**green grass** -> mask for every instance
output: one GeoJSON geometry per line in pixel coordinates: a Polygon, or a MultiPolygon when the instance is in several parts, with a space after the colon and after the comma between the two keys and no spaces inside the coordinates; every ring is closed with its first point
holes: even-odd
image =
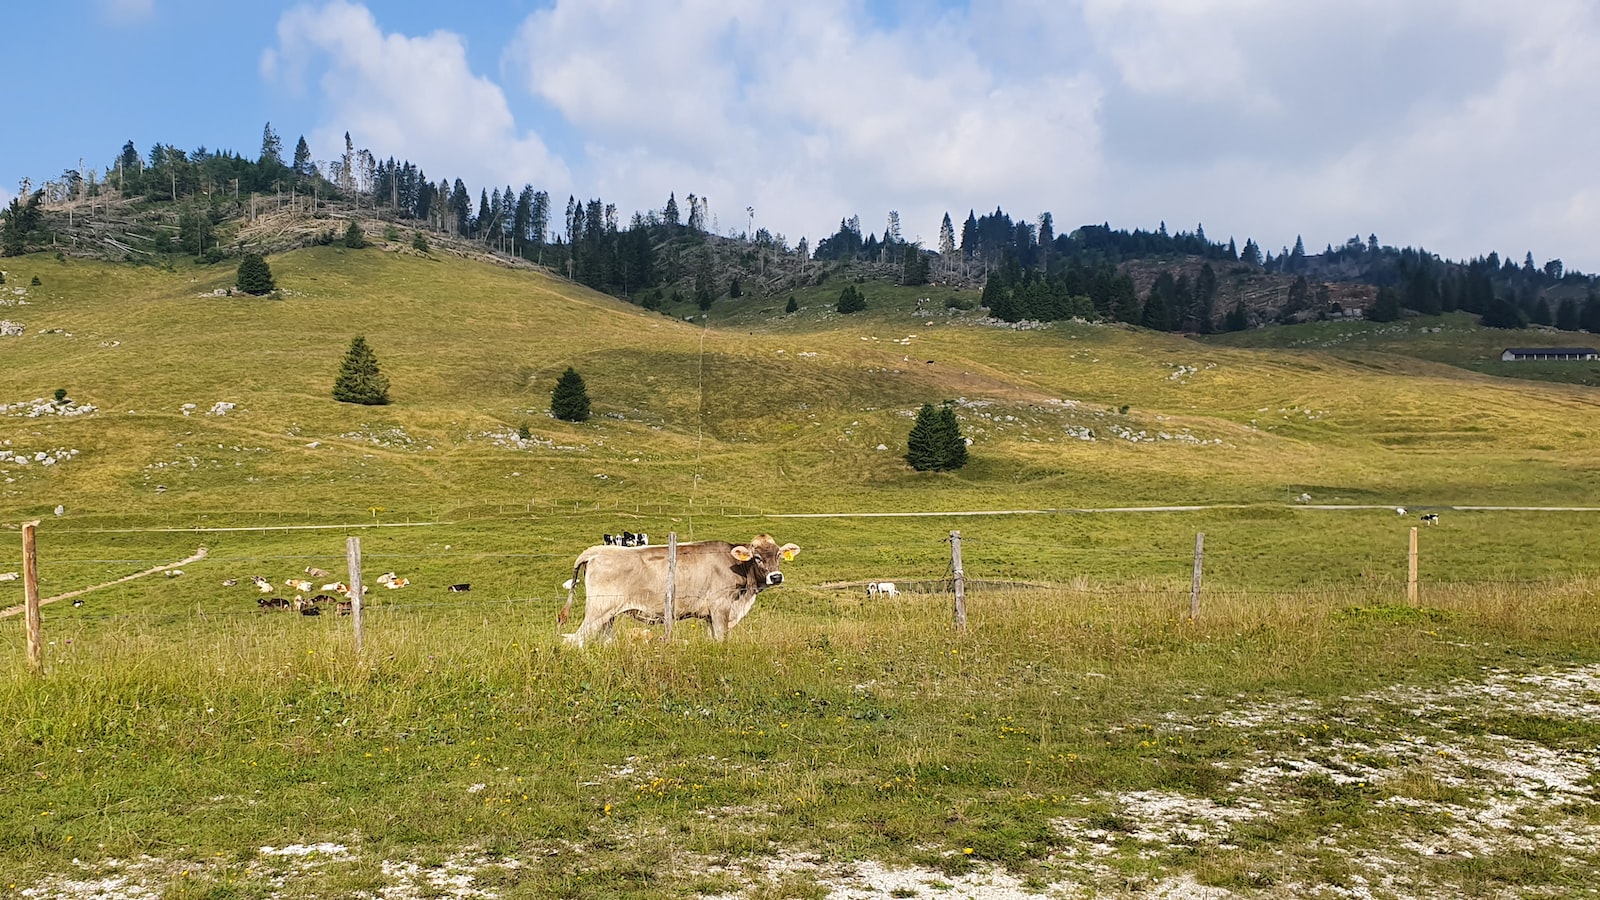
{"type": "MultiPolygon", "coordinates": [[[[1144,790],[1228,800],[1231,771],[1265,753],[1313,752],[1331,767],[1345,743],[1377,742],[1388,725],[1229,728],[1208,724],[1251,697],[1297,697],[1331,706],[1379,688],[1595,662],[1593,513],[1443,510],[1441,526],[1420,530],[1421,603],[1404,603],[1408,528],[1390,506],[1600,505],[1600,454],[1590,388],[1490,377],[1378,347],[1291,349],[1204,342],[1119,327],[1062,324],[1033,333],[991,329],[943,312],[944,292],[870,286],[867,313],[828,315],[842,281],[800,291],[801,314],[781,316],[783,295],[714,308],[709,330],[527,273],[461,261],[322,247],[270,259],[281,299],[199,297],[233,279],[231,266],[154,270],[34,257],[7,261],[7,286],[42,280],[8,316],[29,330],[0,342],[6,404],[67,391],[100,411],[82,418],[0,416],[0,448],[81,453],[54,466],[0,464],[0,572],[19,568],[16,523],[40,517],[41,590],[47,597],[209,550],[179,578],[153,576],[45,607],[45,677],[28,675],[19,634],[0,642],[0,892],[90,860],[156,855],[194,868],[166,890],[171,897],[275,897],[271,876],[295,870],[297,896],[369,893],[392,881],[378,862],[408,860],[444,871],[469,852],[505,896],[679,896],[753,886],[756,897],[823,896],[811,874],[761,868],[774,847],[922,865],[952,878],[993,863],[1047,884],[1046,855],[1072,851],[1064,819],[1108,831],[1122,885],[1151,884],[1169,863],[1228,887],[1347,882],[1353,869],[1310,843],[1336,824],[1370,847],[1422,821],[1378,804],[1384,796],[1460,805],[1478,796],[1415,764],[1389,761],[1381,784],[1354,787],[1311,774],[1286,787],[1295,813],[1234,828],[1239,855],[1223,858],[1204,840],[1141,856],[1113,797],[1144,790]],[[707,539],[769,532],[804,549],[725,645],[686,622],[670,647],[627,625],[616,644],[577,654],[560,648],[554,618],[574,555],[603,531],[707,539]],[[365,573],[400,570],[414,586],[370,596],[365,653],[356,656],[348,619],[258,613],[248,575],[283,579],[316,565],[342,576],[346,536],[361,536],[365,573]],[[917,475],[900,459],[915,407],[957,397],[974,461],[960,473],[917,475]],[[337,405],[329,392],[353,334],[365,334],[392,384],[389,407],[337,405]],[[550,387],[569,364],[585,377],[597,417],[579,426],[547,417],[550,387]],[[307,874],[256,849],[316,840],[359,848],[307,874]],[[970,593],[968,634],[951,632],[948,535],[959,528],[970,593]],[[1047,510],[1019,516],[776,518],[793,513],[951,513],[970,510],[1047,510]],[[1201,616],[1187,619],[1195,533],[1207,535],[1201,616]],[[1085,508],[1218,503],[1194,512],[1104,513],[1085,508]],[[900,599],[867,602],[860,581],[901,581],[900,599]],[[920,296],[939,316],[911,316],[920,296]]],[[[1594,730],[1560,717],[1504,712],[1444,723],[1402,720],[1439,740],[1499,736],[1566,751],[1592,744],[1594,730]]],[[[1442,884],[1566,885],[1571,865],[1546,849],[1529,858],[1436,868],[1442,884]]],[[[20,582],[3,582],[0,608],[21,602],[20,582]]]]}

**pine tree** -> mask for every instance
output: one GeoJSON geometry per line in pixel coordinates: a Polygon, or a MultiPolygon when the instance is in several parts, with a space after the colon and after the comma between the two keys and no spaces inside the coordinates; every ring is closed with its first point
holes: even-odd
{"type": "Polygon", "coordinates": [[[42,191],[37,191],[25,199],[18,197],[13,197],[4,215],[4,227],[3,241],[0,245],[0,255],[9,256],[17,256],[25,254],[27,239],[31,233],[37,229],[42,216],[40,209],[42,191]]]}
{"type": "Polygon", "coordinates": [[[553,416],[566,421],[577,422],[586,421],[590,416],[590,402],[583,379],[573,368],[569,367],[559,379],[552,393],[550,411],[553,416]]]}
{"type": "Polygon", "coordinates": [[[265,165],[270,163],[282,165],[281,155],[282,147],[280,138],[272,128],[271,123],[267,122],[264,128],[259,163],[265,165]]]}
{"type": "Polygon", "coordinates": [[[924,403],[918,413],[908,439],[908,448],[905,459],[912,468],[918,471],[933,471],[941,469],[944,460],[942,449],[936,442],[936,433],[938,425],[938,415],[931,403],[924,403]]]}
{"type": "Polygon", "coordinates": [[[948,212],[946,212],[940,227],[938,242],[939,252],[947,266],[952,260],[956,249],[954,228],[948,212]]]}
{"type": "Polygon", "coordinates": [[[292,168],[296,175],[302,179],[307,179],[312,176],[314,168],[310,149],[305,139],[302,135],[298,140],[294,153],[292,168]]]}
{"type": "Polygon", "coordinates": [[[247,294],[262,295],[270,293],[277,289],[268,264],[260,254],[248,253],[241,259],[236,279],[237,288],[247,294]]]}
{"type": "Polygon", "coordinates": [[[1370,321],[1382,323],[1395,321],[1400,318],[1401,310],[1399,293],[1391,287],[1385,287],[1380,289],[1372,306],[1366,313],[1365,318],[1370,321]]]}
{"type": "Polygon", "coordinates": [[[1224,330],[1230,332],[1246,330],[1249,326],[1249,317],[1241,298],[1229,313],[1224,317],[1224,330]]]}
{"type": "Polygon", "coordinates": [[[1480,320],[1481,326],[1505,329],[1520,329],[1526,327],[1526,321],[1522,312],[1508,296],[1498,296],[1489,302],[1480,320]]]}
{"type": "Polygon", "coordinates": [[[389,381],[379,370],[377,358],[362,336],[356,336],[352,341],[342,362],[333,390],[333,396],[336,401],[366,405],[386,405],[389,401],[388,395],[389,381]]]}
{"type": "Polygon", "coordinates": [[[344,247],[351,249],[362,249],[369,246],[364,237],[364,233],[357,221],[352,219],[349,224],[344,236],[344,247]]]}
{"type": "Polygon", "coordinates": [[[838,313],[847,314],[858,312],[866,309],[866,304],[864,296],[854,285],[849,285],[840,294],[836,308],[838,313]]]}
{"type": "Polygon", "coordinates": [[[955,415],[954,406],[950,401],[946,401],[938,413],[935,429],[935,439],[943,451],[943,463],[940,468],[946,470],[955,470],[963,467],[969,461],[965,438],[955,415]]]}
{"type": "Polygon", "coordinates": [[[785,308],[785,314],[791,314],[797,312],[799,308],[795,297],[790,296],[785,308]]]}
{"type": "Polygon", "coordinates": [[[1577,331],[1580,327],[1580,314],[1577,302],[1569,297],[1561,300],[1558,306],[1555,323],[1557,328],[1564,331],[1577,331]]]}

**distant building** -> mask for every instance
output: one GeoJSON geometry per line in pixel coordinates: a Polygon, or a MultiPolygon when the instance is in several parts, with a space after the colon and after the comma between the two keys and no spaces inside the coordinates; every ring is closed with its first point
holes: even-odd
{"type": "Polygon", "coordinates": [[[1584,347],[1560,347],[1556,348],[1506,348],[1501,357],[1502,361],[1593,361],[1600,358],[1595,349],[1584,347]]]}

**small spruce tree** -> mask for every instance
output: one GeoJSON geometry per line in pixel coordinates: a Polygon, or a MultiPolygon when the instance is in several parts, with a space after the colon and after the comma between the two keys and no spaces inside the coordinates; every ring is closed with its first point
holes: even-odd
{"type": "Polygon", "coordinates": [[[795,297],[791,296],[789,298],[785,308],[785,314],[791,314],[798,311],[798,305],[795,297]]]}
{"type": "Polygon", "coordinates": [[[579,422],[586,421],[590,416],[590,403],[583,378],[570,366],[559,379],[552,393],[550,412],[553,416],[566,421],[579,422]]]}
{"type": "Polygon", "coordinates": [[[858,312],[866,309],[866,304],[864,296],[854,285],[849,285],[840,294],[836,308],[838,313],[847,314],[858,312]]]}
{"type": "Polygon", "coordinates": [[[236,283],[239,290],[252,295],[262,295],[270,293],[276,289],[269,265],[260,254],[249,253],[244,256],[239,265],[236,283]]]}
{"type": "Polygon", "coordinates": [[[931,403],[924,403],[918,413],[908,438],[908,450],[905,458],[909,465],[917,471],[935,471],[943,468],[943,449],[937,442],[938,415],[931,403]]]}
{"type": "Polygon", "coordinates": [[[333,390],[333,396],[337,401],[367,405],[386,405],[389,401],[387,393],[389,385],[388,379],[380,373],[376,356],[362,336],[357,336],[352,341],[342,362],[333,390]]]}
{"type": "Polygon", "coordinates": [[[429,253],[429,244],[424,234],[420,231],[415,233],[412,242],[413,249],[422,253],[429,253]]]}
{"type": "Polygon", "coordinates": [[[355,220],[352,219],[344,235],[344,247],[351,249],[362,249],[368,246],[368,242],[365,239],[363,230],[355,220]]]}

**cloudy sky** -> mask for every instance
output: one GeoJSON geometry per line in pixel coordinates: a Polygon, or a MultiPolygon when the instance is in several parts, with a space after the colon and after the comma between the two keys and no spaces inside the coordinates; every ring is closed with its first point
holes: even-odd
{"type": "Polygon", "coordinates": [[[501,0],[485,3],[402,0],[218,3],[207,0],[68,0],[59,4],[19,3],[7,11],[7,70],[13,75],[0,124],[0,201],[11,198],[23,176],[39,182],[79,163],[104,169],[129,138],[145,154],[155,142],[257,153],[268,120],[290,149],[303,134],[320,160],[340,154],[346,130],[357,146],[418,163],[432,179],[461,177],[472,189],[529,183],[558,197],[601,198],[625,211],[662,207],[669,192],[707,196],[722,231],[754,225],[813,243],[854,213],[874,232],[898,209],[906,237],[935,244],[941,216],[1002,208],[1019,219],[1051,211],[1059,231],[1087,221],[1130,227],[1205,228],[1211,238],[1250,237],[1274,252],[1302,234],[1309,250],[1375,232],[1385,244],[1423,246],[1455,259],[1496,252],[1600,272],[1600,5],[1590,0],[855,0],[501,0]]]}

